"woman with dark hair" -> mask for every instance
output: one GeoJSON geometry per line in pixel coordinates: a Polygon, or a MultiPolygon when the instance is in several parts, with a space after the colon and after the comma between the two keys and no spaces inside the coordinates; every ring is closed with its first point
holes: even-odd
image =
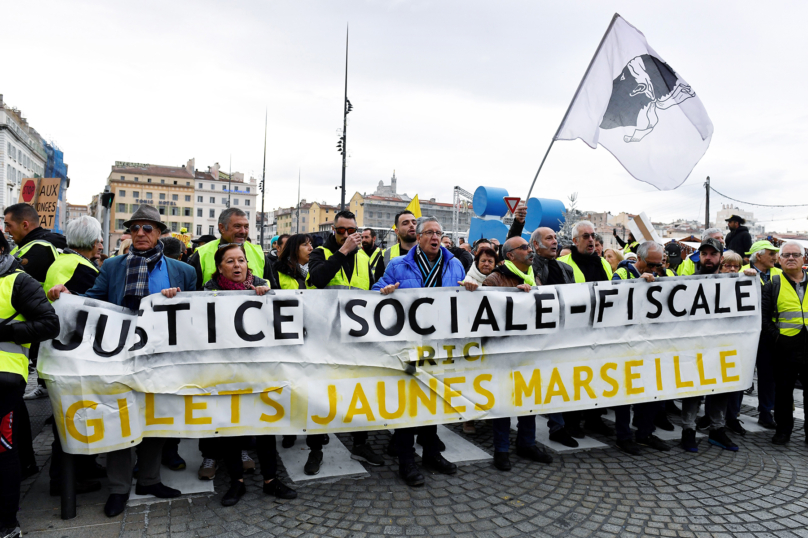
{"type": "MultiPolygon", "coordinates": [[[[252,274],[247,263],[246,252],[241,244],[232,243],[219,246],[214,256],[216,270],[209,281],[204,284],[204,291],[254,290],[258,295],[264,295],[270,289],[266,280],[252,274]]],[[[277,479],[277,458],[274,435],[257,435],[257,449],[263,479],[263,492],[284,499],[292,499],[297,497],[297,493],[277,479]]],[[[231,486],[220,502],[224,506],[234,506],[246,492],[243,477],[242,452],[243,437],[222,437],[224,459],[231,478],[231,486]]]]}
{"type": "Polygon", "coordinates": [[[499,262],[499,257],[494,249],[485,246],[478,249],[473,264],[470,268],[462,284],[467,290],[472,291],[476,290],[482,283],[493,271],[499,262]]]}
{"type": "Polygon", "coordinates": [[[296,234],[287,239],[283,249],[280,253],[279,258],[274,267],[278,277],[278,284],[281,289],[307,289],[305,281],[306,275],[302,267],[308,264],[310,254],[314,248],[312,244],[311,236],[307,234],[296,234]]]}

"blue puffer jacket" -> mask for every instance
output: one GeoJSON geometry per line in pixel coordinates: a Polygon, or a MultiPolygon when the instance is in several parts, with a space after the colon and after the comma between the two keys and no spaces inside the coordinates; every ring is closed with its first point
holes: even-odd
{"type": "MultiPolygon", "coordinates": [[[[415,259],[416,248],[412,248],[405,256],[394,258],[388,265],[382,278],[373,285],[372,290],[378,290],[390,284],[400,283],[399,289],[422,288],[422,276],[415,259]]],[[[458,282],[465,278],[465,273],[462,263],[445,248],[441,246],[441,250],[443,254],[442,287],[455,287],[459,286],[458,282]]]]}

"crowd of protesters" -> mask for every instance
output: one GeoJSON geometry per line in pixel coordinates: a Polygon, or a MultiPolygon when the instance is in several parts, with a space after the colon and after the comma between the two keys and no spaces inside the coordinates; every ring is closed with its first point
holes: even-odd
{"type": "MultiPolygon", "coordinates": [[[[5,209],[5,232],[14,240],[14,249],[0,233],[0,525],[0,537],[17,531],[20,480],[37,472],[25,399],[46,395],[44,383],[25,393],[30,366],[36,364],[39,343],[58,336],[59,322],[51,303],[64,294],[82,295],[136,310],[144,297],[157,292],[171,298],[180,293],[208,290],[251,290],[261,296],[271,289],[357,289],[389,294],[408,288],[462,287],[471,293],[489,286],[528,291],[538,286],[627,279],[657,280],[695,274],[738,272],[760,277],[763,323],[757,357],[760,424],[775,431],[772,443],[788,444],[793,428],[793,389],[808,376],[808,299],[803,246],[792,241],[777,248],[768,241],[751,242],[747,229],[733,224],[727,242],[718,228],[705,229],[698,251],[683,259],[678,245],[639,241],[631,235],[620,250],[606,248],[588,220],[573,224],[571,245],[561,246],[552,228],[537,228],[526,241],[522,236],[526,209],[519,207],[505,242],[487,238],[455,245],[436,219],[403,211],[394,217],[396,243],[383,251],[378,245],[375,230],[358,228],[354,214],[344,210],[335,215],[332,232],[322,244],[307,234],[274,237],[269,253],[250,241],[248,216],[237,208],[224,209],[219,218],[219,236],[198,237],[191,248],[170,235],[157,209],[143,204],[125,224],[128,234],[113,257],[102,257],[103,237],[99,222],[86,215],[68,223],[64,237],[39,227],[39,215],[31,205],[17,204],[5,209]]],[[[616,407],[614,428],[603,420],[604,410],[596,409],[546,415],[549,438],[570,448],[591,433],[614,438],[619,450],[637,456],[643,448],[666,451],[672,447],[654,435],[655,429],[674,430],[669,415],[680,415],[683,426],[681,448],[697,453],[696,430],[709,431],[708,442],[729,451],[739,450],[727,434],[746,435],[739,417],[742,392],[683,399],[681,409],[671,401],[616,407]],[[697,416],[703,399],[704,415],[697,416]]],[[[177,450],[181,440],[147,437],[136,448],[109,452],[104,469],[93,456],[76,457],[76,493],[99,490],[99,477],[108,476],[111,491],[103,511],[112,518],[125,510],[135,467],[137,471],[136,493],[170,499],[182,493],[161,483],[161,467],[181,470],[187,466],[177,450]]],[[[243,475],[257,469],[247,450],[256,447],[265,493],[285,500],[298,494],[278,479],[275,436],[206,438],[197,441],[202,457],[198,478],[211,481],[223,461],[232,483],[220,502],[231,507],[246,493],[243,475]]],[[[398,458],[400,479],[412,487],[426,482],[415,460],[415,442],[423,447],[422,465],[436,473],[455,474],[458,467],[441,454],[446,449],[434,426],[396,429],[387,448],[387,454],[398,458]]],[[[550,464],[554,458],[536,443],[536,416],[518,416],[515,456],[531,461],[550,464]]],[[[510,418],[492,420],[495,468],[510,471],[510,418]]],[[[367,442],[367,432],[353,432],[351,457],[375,467],[385,461],[367,442]]],[[[320,472],[327,435],[306,435],[309,454],[303,470],[311,476],[320,472]]],[[[54,425],[53,457],[50,472],[52,496],[61,492],[61,445],[54,425]]],[[[280,445],[287,450],[296,444],[296,436],[284,436],[280,445]]],[[[463,432],[474,435],[477,426],[471,421],[463,424],[463,432]]]]}

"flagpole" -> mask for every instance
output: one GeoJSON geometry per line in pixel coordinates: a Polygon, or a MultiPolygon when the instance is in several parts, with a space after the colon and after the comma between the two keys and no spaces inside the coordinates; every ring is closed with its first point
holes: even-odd
{"type": "Polygon", "coordinates": [[[547,150],[535,175],[527,196],[526,200],[529,200],[536,181],[550,151],[562,127],[566,121],[572,106],[577,98],[584,83],[600,51],[616,20],[620,17],[619,13],[615,13],[596,50],[582,78],[559,126],[547,150]]]}

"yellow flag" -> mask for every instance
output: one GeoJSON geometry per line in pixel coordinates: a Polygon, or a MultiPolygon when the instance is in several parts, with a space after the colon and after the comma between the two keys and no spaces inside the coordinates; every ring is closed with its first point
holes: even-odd
{"type": "MultiPolygon", "coordinates": [[[[417,193],[410,202],[405,209],[405,211],[410,211],[416,218],[420,218],[422,216],[419,201],[417,193]]],[[[395,223],[391,229],[396,229],[395,223]]]]}

